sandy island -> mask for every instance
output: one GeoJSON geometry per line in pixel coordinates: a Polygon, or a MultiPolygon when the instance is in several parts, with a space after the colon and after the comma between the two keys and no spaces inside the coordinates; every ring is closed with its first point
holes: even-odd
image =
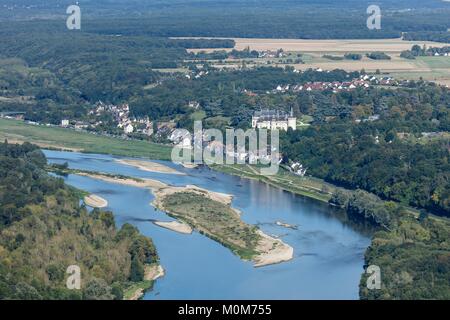
{"type": "MultiPolygon", "coordinates": [[[[163,211],[166,211],[162,205],[162,201],[166,196],[181,192],[191,192],[199,194],[212,200],[227,205],[231,205],[232,199],[232,195],[210,191],[193,185],[187,185],[182,187],[172,186],[157,180],[151,179],[140,179],[115,177],[99,173],[93,173],[81,172],[77,174],[113,183],[143,188],[149,188],[155,196],[155,198],[151,205],[163,211]]],[[[293,248],[279,239],[274,238],[258,230],[261,239],[255,249],[260,253],[252,259],[255,267],[259,267],[284,262],[293,259],[293,248]]],[[[179,232],[187,233],[187,228],[181,225],[185,223],[175,221],[170,223],[164,222],[154,223],[162,227],[179,232]]],[[[235,212],[238,217],[240,217],[240,211],[234,208],[230,208],[235,212]]]]}
{"type": "Polygon", "coordinates": [[[84,201],[86,204],[87,205],[94,208],[103,208],[107,206],[108,204],[108,202],[104,199],[96,195],[90,194],[92,195],[86,196],[84,197],[84,201]]]}
{"type": "Polygon", "coordinates": [[[253,259],[254,263],[254,267],[260,267],[273,264],[277,264],[283,262],[291,260],[293,257],[293,248],[285,243],[281,240],[272,237],[267,235],[260,230],[258,232],[262,238],[257,246],[257,250],[261,253],[253,259]]]}
{"type": "Polygon", "coordinates": [[[165,275],[165,271],[161,265],[151,265],[145,267],[144,278],[144,280],[155,280],[165,275]]]}
{"type": "Polygon", "coordinates": [[[299,229],[297,225],[293,225],[280,221],[276,221],[275,223],[276,225],[281,227],[288,228],[295,230],[299,229]]]}
{"type": "Polygon", "coordinates": [[[179,162],[175,163],[178,164],[184,167],[185,168],[190,169],[194,169],[198,167],[199,167],[199,165],[191,162],[179,162]]]}
{"type": "Polygon", "coordinates": [[[174,231],[185,234],[190,234],[194,231],[193,230],[188,224],[182,222],[176,221],[168,222],[158,221],[154,221],[153,223],[158,226],[174,231]]]}
{"type": "Polygon", "coordinates": [[[185,175],[185,174],[174,169],[164,165],[156,162],[140,160],[124,159],[117,159],[116,162],[127,165],[132,166],[144,171],[161,173],[170,174],[174,174],[185,175]]]}

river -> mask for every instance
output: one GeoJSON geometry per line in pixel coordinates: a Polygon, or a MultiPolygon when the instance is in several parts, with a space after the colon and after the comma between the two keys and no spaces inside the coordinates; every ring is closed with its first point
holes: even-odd
{"type": "Polygon", "coordinates": [[[370,231],[350,221],[343,212],[325,204],[286,192],[259,182],[219,173],[206,168],[188,169],[169,162],[157,161],[187,174],[178,175],[147,172],[116,162],[114,156],[54,151],[44,151],[50,163],[68,163],[70,168],[98,171],[144,178],[152,178],[174,185],[192,184],[214,191],[233,194],[232,206],[242,211],[242,218],[245,222],[258,225],[266,234],[280,236],[283,241],[294,248],[294,260],[280,264],[257,268],[233,255],[229,249],[196,232],[190,235],[181,234],[153,225],[148,219],[168,221],[174,220],[150,205],[154,197],[149,190],[115,184],[75,175],[64,177],[66,183],[100,196],[108,201],[108,209],[114,212],[117,224],[130,223],[136,226],[143,234],[152,238],[157,248],[161,263],[166,271],[165,276],[157,280],[152,291],[146,293],[143,299],[358,299],[358,286],[364,263],[363,255],[370,242],[370,231]],[[275,225],[276,220],[299,226],[296,230],[275,225]]]}

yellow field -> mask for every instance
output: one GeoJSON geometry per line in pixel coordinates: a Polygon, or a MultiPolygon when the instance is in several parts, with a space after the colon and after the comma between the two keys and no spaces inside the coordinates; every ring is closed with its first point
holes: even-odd
{"type": "Polygon", "coordinates": [[[236,45],[235,48],[241,50],[247,47],[256,50],[276,50],[281,48],[285,51],[316,52],[321,53],[344,53],[349,52],[362,53],[376,51],[382,51],[388,53],[399,53],[404,50],[410,49],[415,44],[421,45],[426,44],[427,46],[442,47],[446,45],[439,43],[422,41],[404,41],[400,39],[393,39],[345,40],[312,40],[290,39],[249,39],[235,38],[236,45]]]}
{"type": "MultiPolygon", "coordinates": [[[[364,69],[370,73],[379,70],[383,73],[389,73],[399,78],[410,79],[417,79],[422,78],[450,86],[450,57],[420,57],[415,60],[411,60],[400,58],[401,51],[410,49],[415,44],[430,47],[442,47],[449,44],[426,41],[404,41],[400,39],[348,40],[313,40],[291,39],[255,39],[233,38],[236,43],[235,49],[241,50],[247,48],[260,51],[282,49],[286,52],[302,52],[305,64],[289,64],[300,70],[312,68],[319,68],[326,70],[343,69],[349,71],[357,71],[364,69]],[[363,54],[380,50],[391,56],[392,60],[372,60],[365,57],[359,61],[344,60],[336,61],[323,58],[325,54],[342,56],[346,53],[358,53],[363,54]]],[[[265,65],[269,60],[273,66],[282,65],[278,59],[249,59],[247,66],[265,65]]],[[[228,68],[238,68],[241,64],[241,60],[228,60],[226,64],[215,63],[215,67],[228,68]]],[[[221,49],[193,49],[192,52],[205,51],[209,52],[221,49]]]]}
{"type": "Polygon", "coordinates": [[[335,61],[322,58],[322,54],[318,55],[311,55],[311,60],[305,64],[294,65],[296,68],[301,70],[311,68],[321,68],[325,70],[343,69],[349,71],[357,71],[364,69],[367,71],[375,71],[378,69],[384,72],[399,72],[412,71],[421,72],[431,70],[426,66],[418,66],[415,60],[409,60],[401,58],[398,56],[391,55],[392,60],[372,60],[365,57],[359,61],[344,60],[340,61],[335,61]]]}
{"type": "MultiPolygon", "coordinates": [[[[376,51],[382,51],[388,53],[399,53],[404,50],[410,49],[415,44],[421,45],[426,44],[427,46],[442,47],[446,44],[426,41],[404,41],[400,39],[379,39],[343,40],[314,40],[292,39],[267,39],[245,38],[233,38],[236,44],[234,49],[241,50],[250,47],[250,49],[259,51],[283,49],[285,51],[294,51],[310,53],[344,53],[349,52],[362,53],[376,51]]],[[[219,49],[194,49],[188,50],[193,52],[204,51],[210,52],[219,49]]]]}

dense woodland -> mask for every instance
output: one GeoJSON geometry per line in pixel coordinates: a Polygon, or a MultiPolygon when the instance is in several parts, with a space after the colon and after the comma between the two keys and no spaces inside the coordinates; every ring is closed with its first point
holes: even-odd
{"type": "MultiPolygon", "coordinates": [[[[321,97],[322,105],[341,105],[347,108],[337,107],[343,114],[338,114],[334,121],[318,124],[303,131],[289,132],[282,136],[283,147],[289,159],[298,160],[308,167],[312,175],[321,177],[328,181],[350,188],[360,188],[374,193],[385,199],[395,200],[407,204],[428,209],[439,214],[450,216],[450,188],[449,143],[448,138],[427,139],[422,137],[425,132],[448,132],[450,128],[450,94],[448,89],[431,84],[415,84],[415,87],[394,90],[384,89],[363,90],[321,97]],[[380,120],[355,122],[374,114],[380,115],[380,120]]],[[[301,111],[309,114],[308,105],[303,104],[301,111]]],[[[313,103],[310,108],[316,107],[313,103]]]]}
{"type": "Polygon", "coordinates": [[[49,176],[45,170],[46,158],[37,147],[27,143],[20,145],[4,143],[0,145],[0,299],[122,299],[124,290],[132,284],[144,280],[144,264],[157,262],[156,250],[151,240],[139,234],[136,228],[128,224],[123,225],[120,229],[116,228],[112,212],[96,210],[90,213],[85,207],[79,204],[80,192],[64,184],[63,180],[49,176]],[[81,290],[67,290],[66,285],[66,268],[71,265],[78,265],[81,269],[81,290]]]}
{"type": "Polygon", "coordinates": [[[82,119],[86,112],[87,108],[100,100],[107,103],[122,103],[147,96],[144,86],[153,84],[173,76],[160,73],[157,69],[178,68],[187,56],[186,47],[219,46],[233,46],[234,42],[227,40],[172,40],[164,38],[130,37],[121,37],[83,33],[72,33],[35,29],[30,32],[29,27],[18,24],[13,29],[7,28],[0,31],[2,40],[0,44],[0,92],[5,99],[0,100],[0,110],[26,111],[28,120],[58,124],[63,118],[82,119]]]}
{"type": "MultiPolygon", "coordinates": [[[[277,38],[331,39],[380,38],[399,38],[403,32],[411,32],[410,36],[415,38],[424,36],[416,32],[426,32],[437,40],[448,40],[448,36],[443,35],[449,27],[450,6],[447,2],[438,0],[378,0],[376,4],[382,9],[382,30],[369,30],[366,25],[368,6],[375,3],[366,0],[351,0],[347,1],[329,0],[280,0],[276,1],[262,0],[247,1],[237,0],[226,1],[220,0],[169,0],[147,1],[107,0],[99,1],[87,0],[80,4],[83,14],[83,28],[90,32],[99,32],[105,34],[138,35],[165,37],[195,36],[200,37],[244,37],[277,38]],[[311,11],[319,13],[311,15],[311,11]]],[[[0,13],[0,20],[51,19],[65,23],[65,10],[72,2],[68,0],[58,1],[59,7],[55,2],[28,0],[13,1],[6,0],[2,2],[15,8],[0,13]],[[25,8],[31,4],[33,8],[25,8]]]]}
{"type": "Polygon", "coordinates": [[[433,32],[425,31],[420,31],[416,32],[408,32],[404,34],[404,39],[410,41],[433,41],[446,43],[450,43],[450,32],[448,31],[433,32]]]}
{"type": "Polygon", "coordinates": [[[450,246],[448,240],[450,236],[450,223],[446,220],[441,221],[429,217],[425,214],[421,214],[418,218],[414,218],[409,215],[401,215],[401,211],[393,217],[396,217],[395,225],[389,230],[376,231],[371,244],[365,254],[366,265],[382,266],[381,290],[368,290],[366,285],[367,275],[363,274],[360,285],[360,299],[437,299],[446,300],[450,299],[450,246]]]}
{"type": "Polygon", "coordinates": [[[387,202],[372,194],[361,190],[355,191],[338,191],[329,202],[344,208],[355,221],[369,221],[380,228],[375,233],[371,244],[365,254],[366,266],[375,265],[381,267],[381,290],[368,290],[366,285],[368,274],[363,274],[360,284],[360,299],[450,299],[450,246],[448,240],[450,236],[450,224],[448,220],[442,220],[431,217],[423,210],[415,217],[403,207],[394,202],[387,202]]]}

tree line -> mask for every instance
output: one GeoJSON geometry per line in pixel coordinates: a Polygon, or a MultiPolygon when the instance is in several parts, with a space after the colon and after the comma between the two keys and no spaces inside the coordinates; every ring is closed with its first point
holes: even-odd
{"type": "Polygon", "coordinates": [[[46,158],[39,148],[28,143],[21,144],[0,143],[0,299],[122,299],[125,290],[131,285],[144,280],[144,265],[159,261],[152,240],[141,235],[135,227],[126,223],[117,229],[112,212],[95,209],[90,213],[85,206],[80,204],[80,191],[65,185],[62,179],[49,176],[46,172],[46,158]],[[81,269],[81,290],[70,290],[66,288],[67,268],[71,265],[78,265],[81,269]]]}

